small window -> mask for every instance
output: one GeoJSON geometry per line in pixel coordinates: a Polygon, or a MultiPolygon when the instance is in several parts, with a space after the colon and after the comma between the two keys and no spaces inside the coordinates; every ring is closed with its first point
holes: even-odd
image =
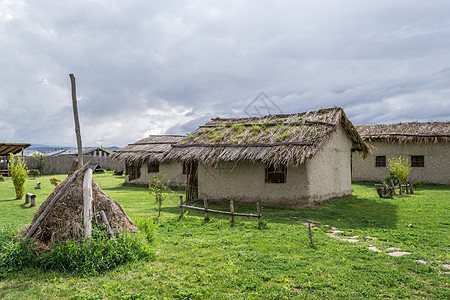
{"type": "Polygon", "coordinates": [[[158,173],[159,171],[159,163],[155,162],[148,162],[148,173],[158,173]]]}
{"type": "Polygon", "coordinates": [[[275,167],[271,165],[267,165],[265,169],[265,182],[268,183],[286,183],[286,176],[287,170],[286,166],[283,166],[275,167]]]}
{"type": "Polygon", "coordinates": [[[386,167],[386,156],[376,156],[375,163],[375,167],[386,167]]]}
{"type": "Polygon", "coordinates": [[[424,167],[424,156],[411,156],[411,167],[424,167]]]}
{"type": "Polygon", "coordinates": [[[132,165],[126,164],[126,175],[130,176],[129,177],[128,180],[132,181],[130,180],[138,179],[141,175],[140,168],[142,167],[139,165],[132,165]]]}

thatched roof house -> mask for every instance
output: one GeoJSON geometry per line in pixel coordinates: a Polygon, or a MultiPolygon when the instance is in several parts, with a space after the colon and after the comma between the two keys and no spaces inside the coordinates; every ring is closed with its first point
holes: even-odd
{"type": "Polygon", "coordinates": [[[372,153],[365,162],[361,162],[358,156],[354,154],[353,165],[353,180],[362,181],[381,181],[387,173],[387,161],[389,158],[401,156],[408,159],[411,164],[411,180],[420,181],[431,183],[450,184],[450,122],[409,122],[405,123],[355,126],[363,139],[373,148],[372,153]]]}
{"type": "Polygon", "coordinates": [[[334,107],[327,109],[320,109],[303,113],[227,119],[215,118],[187,136],[181,143],[172,145],[172,150],[165,155],[164,161],[180,161],[191,162],[188,172],[187,191],[188,198],[195,198],[198,185],[198,198],[221,199],[225,198],[246,201],[262,200],[267,203],[286,205],[303,205],[315,200],[321,201],[351,194],[350,153],[353,149],[362,151],[364,157],[370,151],[346,116],[342,108],[334,107]]]}
{"type": "Polygon", "coordinates": [[[125,182],[129,183],[146,185],[151,178],[158,172],[164,173],[169,180],[169,186],[176,187],[184,186],[185,182],[185,175],[183,175],[183,162],[172,162],[162,163],[162,158],[172,149],[171,145],[179,143],[185,138],[183,136],[175,135],[151,135],[114,152],[110,157],[115,160],[125,162],[126,170],[125,182]]]}

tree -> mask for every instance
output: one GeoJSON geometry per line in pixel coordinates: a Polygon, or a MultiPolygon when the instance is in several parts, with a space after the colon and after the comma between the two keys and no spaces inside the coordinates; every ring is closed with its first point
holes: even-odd
{"type": "Polygon", "coordinates": [[[38,153],[37,153],[32,154],[32,155],[34,159],[34,169],[35,169],[39,170],[40,174],[44,174],[44,170],[45,170],[48,164],[43,155],[38,153]]]}
{"type": "Polygon", "coordinates": [[[23,195],[24,195],[25,189],[24,185],[26,180],[27,179],[29,170],[26,169],[26,165],[21,158],[17,158],[17,163],[13,154],[11,152],[10,157],[10,165],[9,167],[12,179],[15,189],[16,195],[16,199],[22,199],[23,195]]]}
{"type": "Polygon", "coordinates": [[[168,180],[165,176],[165,175],[160,172],[153,176],[153,179],[149,180],[149,184],[150,194],[154,194],[156,202],[158,205],[158,218],[161,214],[161,210],[162,202],[165,200],[166,196],[164,193],[168,190],[168,180]]]}
{"type": "MultiPolygon", "coordinates": [[[[387,177],[386,176],[385,181],[390,181],[391,179],[395,182],[396,180],[400,180],[399,185],[404,184],[406,184],[407,179],[409,175],[410,169],[410,164],[408,159],[406,158],[402,158],[400,155],[398,158],[394,157],[395,158],[388,159],[388,165],[389,173],[387,177]]],[[[387,182],[388,185],[391,182],[387,182]]]]}

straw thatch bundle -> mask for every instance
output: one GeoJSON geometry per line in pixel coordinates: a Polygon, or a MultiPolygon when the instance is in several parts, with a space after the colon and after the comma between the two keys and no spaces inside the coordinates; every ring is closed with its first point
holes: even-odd
{"type": "Polygon", "coordinates": [[[160,162],[163,157],[167,152],[171,150],[171,145],[179,143],[183,140],[184,136],[172,135],[152,135],[148,137],[140,140],[121,149],[114,152],[110,157],[116,160],[122,161],[129,165],[140,164],[145,161],[154,162],[160,162]]]}
{"type": "Polygon", "coordinates": [[[450,122],[427,122],[423,123],[415,122],[409,122],[405,123],[390,124],[368,125],[357,125],[355,127],[363,139],[369,141],[384,140],[382,141],[403,143],[412,142],[427,143],[446,142],[450,141],[450,122]]]}
{"type": "MultiPolygon", "coordinates": [[[[39,248],[48,249],[56,242],[70,240],[80,240],[84,237],[83,216],[83,180],[84,172],[77,173],[77,175],[57,201],[49,213],[41,222],[34,233],[31,237],[37,244],[39,248]]],[[[121,206],[115,201],[109,197],[96,184],[93,180],[92,185],[93,193],[93,207],[94,217],[96,221],[100,226],[105,225],[98,213],[102,210],[104,211],[110,224],[114,231],[119,232],[136,232],[137,228],[127,215],[121,206]]],[[[69,176],[59,184],[41,205],[35,214],[32,223],[22,230],[23,237],[37,220],[47,207],[56,194],[63,188],[65,184],[70,178],[69,176]]]]}
{"type": "Polygon", "coordinates": [[[370,151],[368,147],[362,140],[352,124],[346,116],[342,108],[335,107],[327,109],[320,109],[303,113],[241,118],[240,119],[232,118],[227,119],[215,118],[189,135],[179,144],[172,145],[172,149],[164,157],[164,161],[174,160],[191,161],[198,161],[215,167],[220,161],[230,162],[242,160],[266,162],[275,165],[298,165],[314,155],[336,130],[338,125],[342,125],[353,142],[353,149],[363,151],[364,156],[370,151]]]}

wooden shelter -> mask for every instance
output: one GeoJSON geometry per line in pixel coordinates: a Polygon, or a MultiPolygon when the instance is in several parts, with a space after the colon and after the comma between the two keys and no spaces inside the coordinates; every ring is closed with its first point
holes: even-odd
{"type": "Polygon", "coordinates": [[[382,181],[388,172],[387,168],[389,159],[395,157],[401,156],[407,159],[411,165],[411,169],[410,176],[413,181],[420,181],[428,183],[450,184],[450,122],[407,122],[405,123],[369,125],[360,125],[355,127],[365,142],[371,146],[372,152],[364,162],[360,160],[358,155],[353,155],[352,172],[352,179],[355,181],[382,181]]]}
{"type": "Polygon", "coordinates": [[[0,143],[0,161],[2,161],[0,164],[0,175],[5,175],[9,176],[9,154],[11,153],[15,155],[15,154],[22,153],[22,157],[23,155],[23,150],[29,147],[31,145],[27,143],[0,143]]]}
{"type": "Polygon", "coordinates": [[[186,192],[188,199],[200,198],[217,199],[232,199],[250,202],[260,201],[271,204],[291,206],[299,206],[351,194],[351,151],[361,151],[364,157],[370,151],[346,116],[342,108],[334,107],[327,109],[320,109],[303,113],[276,115],[257,117],[221,119],[216,117],[187,136],[181,143],[172,145],[173,149],[166,154],[163,161],[183,161],[188,163],[186,192]]]}
{"type": "Polygon", "coordinates": [[[181,142],[185,137],[176,135],[151,135],[114,152],[110,157],[115,160],[121,161],[125,163],[125,183],[142,184],[147,185],[149,180],[158,172],[164,173],[169,181],[169,185],[173,187],[180,187],[185,185],[186,178],[184,174],[184,167],[182,161],[175,161],[162,163],[162,159],[166,153],[172,149],[171,145],[181,142]]]}

